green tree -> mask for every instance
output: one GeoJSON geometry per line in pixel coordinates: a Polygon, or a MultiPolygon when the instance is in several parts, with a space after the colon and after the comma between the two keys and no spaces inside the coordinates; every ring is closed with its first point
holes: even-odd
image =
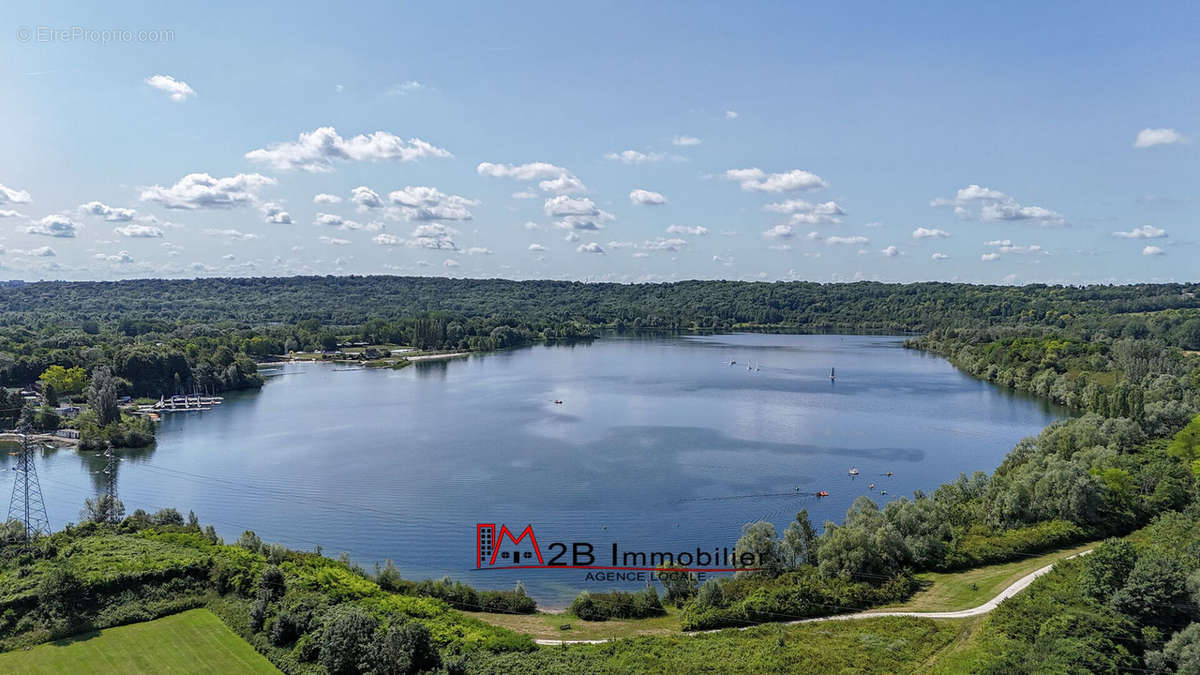
{"type": "Polygon", "coordinates": [[[1087,594],[1098,600],[1104,601],[1114,596],[1125,584],[1137,561],[1137,552],[1131,541],[1119,538],[1110,538],[1098,546],[1087,556],[1083,559],[1083,569],[1080,582],[1082,590],[1087,594]]]}
{"type": "Polygon", "coordinates": [[[747,523],[742,527],[741,536],[735,547],[735,558],[738,567],[750,567],[759,569],[736,572],[737,576],[776,576],[781,570],[780,560],[774,525],[765,520],[753,523],[747,523]],[[743,564],[743,556],[748,555],[752,562],[743,564]]]}
{"type": "Polygon", "coordinates": [[[1172,630],[1182,624],[1187,615],[1194,611],[1187,593],[1185,571],[1177,560],[1158,553],[1149,552],[1139,556],[1124,585],[1112,598],[1111,603],[1114,608],[1144,625],[1158,626],[1172,630]]]}
{"type": "Polygon", "coordinates": [[[1181,673],[1200,673],[1200,623],[1191,623],[1172,637],[1160,651],[1148,653],[1145,658],[1147,664],[1152,671],[1166,673],[1174,672],[1181,673]]]}
{"type": "Polygon", "coordinates": [[[666,592],[665,598],[667,602],[680,606],[687,600],[695,596],[698,585],[698,576],[693,572],[684,571],[679,566],[663,564],[658,567],[658,577],[666,592]]]}
{"type": "Polygon", "coordinates": [[[89,406],[96,417],[98,426],[105,427],[112,423],[120,420],[116,382],[108,368],[101,366],[94,370],[87,397],[89,406]]]}
{"type": "Polygon", "coordinates": [[[791,570],[803,565],[815,564],[817,560],[817,533],[810,520],[807,509],[802,509],[785,529],[782,541],[779,546],[779,553],[782,565],[786,569],[791,570]]]}
{"type": "Polygon", "coordinates": [[[81,522],[111,522],[115,523],[121,521],[125,515],[125,506],[121,500],[112,498],[105,493],[86,499],[80,513],[81,522]]]}
{"type": "Polygon", "coordinates": [[[52,386],[58,393],[70,395],[82,392],[86,381],[86,373],[82,367],[77,366],[67,369],[60,365],[51,365],[37,378],[45,385],[52,386]]]}
{"type": "Polygon", "coordinates": [[[379,622],[364,610],[352,605],[340,605],[330,611],[319,634],[320,662],[331,675],[347,675],[369,671],[374,657],[374,638],[379,622]]]}

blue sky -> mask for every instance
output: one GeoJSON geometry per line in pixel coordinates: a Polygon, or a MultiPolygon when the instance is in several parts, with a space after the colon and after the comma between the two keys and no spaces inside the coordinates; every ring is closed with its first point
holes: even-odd
{"type": "Polygon", "coordinates": [[[218,3],[9,4],[0,31],[0,278],[59,279],[377,273],[659,282],[688,278],[1080,283],[1195,280],[1200,77],[1199,10],[1187,4],[963,3],[366,3],[349,5],[218,3]]]}

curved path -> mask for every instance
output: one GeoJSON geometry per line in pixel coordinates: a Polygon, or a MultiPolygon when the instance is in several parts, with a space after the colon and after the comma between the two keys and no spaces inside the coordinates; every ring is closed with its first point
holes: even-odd
{"type": "MultiPolygon", "coordinates": [[[[784,625],[791,625],[829,621],[852,620],[885,617],[911,617],[937,619],[955,619],[979,616],[991,612],[1004,601],[1022,591],[1039,577],[1051,571],[1056,563],[1051,563],[1028,574],[1004,589],[992,599],[979,606],[963,610],[938,612],[896,611],[870,611],[811,618],[785,622],[784,625]]],[[[566,644],[597,644],[611,642],[613,638],[587,640],[569,640],[535,639],[536,644],[554,646],[566,644]]],[[[718,629],[683,633],[689,635],[715,632],[728,629],[718,629]]],[[[1085,555],[1091,552],[1090,549],[1062,559],[1069,559],[1085,555]]],[[[754,626],[739,627],[740,631],[754,626]]]]}

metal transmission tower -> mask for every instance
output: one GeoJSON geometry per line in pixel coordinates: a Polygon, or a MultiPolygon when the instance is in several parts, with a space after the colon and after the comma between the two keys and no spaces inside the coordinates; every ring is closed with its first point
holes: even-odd
{"type": "Polygon", "coordinates": [[[15,454],[18,460],[13,468],[15,478],[8,516],[8,520],[18,520],[23,523],[26,544],[40,534],[50,534],[50,528],[34,460],[35,443],[29,438],[27,426],[21,428],[21,447],[15,454]]]}

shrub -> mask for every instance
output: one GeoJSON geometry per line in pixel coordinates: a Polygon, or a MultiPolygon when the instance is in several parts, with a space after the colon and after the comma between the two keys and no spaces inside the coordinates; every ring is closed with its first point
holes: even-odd
{"type": "Polygon", "coordinates": [[[610,619],[625,619],[646,618],[666,614],[653,586],[633,594],[624,592],[597,593],[581,592],[573,602],[569,611],[580,619],[592,621],[604,621],[610,619]]]}

